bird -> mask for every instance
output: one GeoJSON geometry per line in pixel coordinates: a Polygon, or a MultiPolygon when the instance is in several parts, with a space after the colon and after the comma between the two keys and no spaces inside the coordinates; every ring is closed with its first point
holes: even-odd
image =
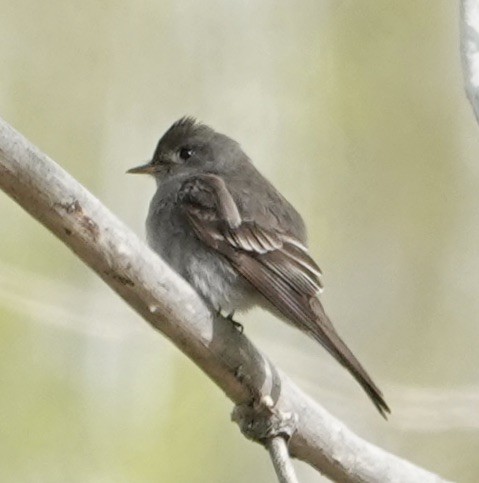
{"type": "Polygon", "coordinates": [[[299,213],[273,185],[255,167],[238,142],[188,115],[173,123],[160,139],[150,161],[127,171],[128,173],[149,174],[154,177],[157,187],[149,208],[146,224],[147,242],[176,272],[189,282],[212,310],[226,312],[231,320],[234,313],[243,312],[255,306],[263,307],[318,342],[343,366],[347,369],[367,394],[381,415],[386,418],[390,410],[381,391],[336,331],[319,298],[323,289],[322,272],[309,253],[305,223],[299,213]]]}

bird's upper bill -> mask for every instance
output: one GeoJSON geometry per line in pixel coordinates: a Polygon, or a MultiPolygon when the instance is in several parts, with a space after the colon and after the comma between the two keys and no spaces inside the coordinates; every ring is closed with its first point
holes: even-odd
{"type": "Polygon", "coordinates": [[[150,161],[142,165],[127,170],[127,173],[132,174],[154,174],[157,170],[157,166],[150,161]]]}

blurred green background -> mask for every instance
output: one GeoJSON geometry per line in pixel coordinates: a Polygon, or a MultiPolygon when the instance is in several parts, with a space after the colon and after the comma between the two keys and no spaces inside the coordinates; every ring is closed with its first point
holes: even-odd
{"type": "MultiPolygon", "coordinates": [[[[303,388],[365,439],[455,481],[479,481],[479,350],[479,297],[479,130],[463,92],[458,43],[458,4],[449,0],[307,0],[299,3],[264,1],[62,1],[2,0],[0,22],[0,114],[78,179],[144,238],[143,222],[154,187],[152,179],[124,176],[125,170],[149,158],[161,133],[183,114],[195,116],[240,141],[255,163],[297,207],[309,225],[311,250],[325,273],[326,289],[323,300],[338,329],[384,391],[394,414],[384,423],[353,379],[313,342],[258,310],[241,318],[247,334],[303,388]]],[[[47,231],[0,192],[0,480],[7,482],[276,482],[266,451],[244,439],[229,419],[232,403],[187,359],[145,323],[47,231]]],[[[323,481],[317,473],[300,462],[296,464],[301,482],[323,481]]]]}

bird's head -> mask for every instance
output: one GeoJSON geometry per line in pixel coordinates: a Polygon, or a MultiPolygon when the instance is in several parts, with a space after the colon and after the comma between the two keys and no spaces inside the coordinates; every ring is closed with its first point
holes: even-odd
{"type": "Polygon", "coordinates": [[[232,169],[238,160],[245,156],[236,142],[224,135],[216,132],[208,126],[198,122],[193,117],[183,117],[173,124],[160,139],[151,160],[147,163],[126,171],[130,173],[152,174],[159,182],[171,176],[187,174],[197,174],[206,172],[221,173],[225,170],[232,169]]]}

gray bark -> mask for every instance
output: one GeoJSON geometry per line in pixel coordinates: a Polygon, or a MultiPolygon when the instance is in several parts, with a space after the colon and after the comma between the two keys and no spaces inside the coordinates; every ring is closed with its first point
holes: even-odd
{"type": "Polygon", "coordinates": [[[477,121],[479,122],[479,0],[461,0],[460,5],[460,48],[466,94],[471,104],[477,121]]]}

